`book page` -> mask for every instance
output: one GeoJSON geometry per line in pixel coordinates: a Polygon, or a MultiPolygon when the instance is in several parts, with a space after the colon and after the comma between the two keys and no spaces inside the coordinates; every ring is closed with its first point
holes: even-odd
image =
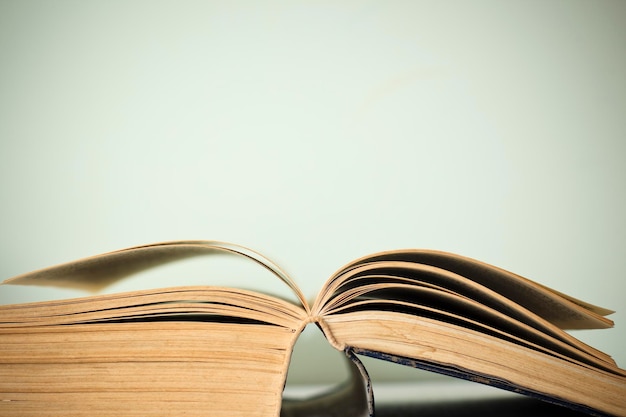
{"type": "Polygon", "coordinates": [[[318,304],[323,304],[335,287],[334,281],[345,274],[359,274],[350,271],[371,264],[380,265],[380,262],[399,262],[399,266],[411,264],[429,266],[455,274],[464,278],[460,280],[445,280],[435,284],[466,294],[471,294],[478,298],[483,288],[489,289],[564,329],[612,328],[612,321],[604,317],[613,311],[584,302],[563,294],[525,278],[500,268],[469,258],[454,254],[439,251],[423,250],[402,250],[385,252],[364,257],[349,264],[334,274],[321,291],[318,304]]]}
{"type": "Polygon", "coordinates": [[[0,326],[13,327],[105,322],[151,321],[179,320],[186,321],[247,322],[251,321],[281,326],[292,329],[301,329],[308,316],[302,308],[282,299],[250,291],[221,287],[202,287],[194,286],[147,290],[52,301],[0,306],[0,326]]]}
{"type": "Polygon", "coordinates": [[[172,241],[134,247],[85,258],[75,261],[53,266],[24,274],[5,280],[3,284],[53,286],[84,289],[90,291],[98,291],[124,278],[145,270],[183,259],[220,253],[228,253],[252,260],[269,271],[287,285],[295,295],[297,300],[306,311],[310,310],[306,299],[292,278],[269,259],[258,253],[242,246],[224,242],[210,241],[172,241]]]}
{"type": "MultiPolygon", "coordinates": [[[[559,299],[558,293],[549,293],[549,297],[536,295],[544,290],[530,281],[514,275],[506,276],[507,280],[518,282],[513,288],[534,289],[523,293],[527,297],[519,304],[519,295],[512,296],[510,288],[502,294],[482,283],[485,278],[467,277],[443,268],[417,262],[397,261],[398,254],[393,253],[390,260],[385,256],[374,256],[375,261],[357,262],[343,270],[329,281],[314,306],[316,313],[325,316],[353,311],[395,311],[431,317],[435,315],[444,321],[459,323],[468,328],[482,327],[485,333],[496,333],[503,338],[513,338],[518,343],[539,346],[548,353],[560,355],[597,366],[614,367],[615,363],[609,356],[583,343],[561,329],[554,321],[561,325],[562,314],[549,316],[550,320],[544,317],[545,308],[529,309],[548,299],[550,305],[559,304],[562,311],[577,317],[576,328],[589,324],[593,327],[608,327],[612,322],[565,299],[559,299]],[[528,297],[538,297],[530,301],[528,297]]],[[[494,277],[502,273],[495,268],[494,277]]],[[[403,254],[405,260],[409,255],[403,254]]]]}
{"type": "Polygon", "coordinates": [[[297,334],[285,327],[253,324],[181,321],[156,321],[150,322],[93,323],[66,325],[54,325],[8,328],[0,325],[0,416],[111,416],[154,416],[159,415],[212,416],[279,416],[282,390],[285,382],[287,366],[297,334]]]}
{"type": "Polygon", "coordinates": [[[625,400],[626,396],[626,371],[615,367],[611,370],[593,367],[554,356],[489,334],[435,318],[401,313],[394,311],[353,311],[325,316],[325,327],[341,345],[352,348],[359,353],[392,362],[445,374],[522,393],[590,412],[613,415],[626,416],[625,400]]]}

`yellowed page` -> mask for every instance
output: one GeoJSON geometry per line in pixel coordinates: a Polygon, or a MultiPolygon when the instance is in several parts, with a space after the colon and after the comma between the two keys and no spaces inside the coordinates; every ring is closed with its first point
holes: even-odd
{"type": "Polygon", "coordinates": [[[147,323],[85,324],[41,326],[25,328],[0,328],[0,416],[22,417],[27,416],[154,416],[158,415],[213,416],[278,416],[286,371],[294,342],[298,334],[294,329],[279,326],[206,322],[151,322],[147,323]]]}
{"type": "Polygon", "coordinates": [[[141,271],[159,266],[171,262],[192,257],[220,253],[230,253],[250,259],[272,272],[277,277],[291,288],[304,309],[308,311],[309,307],[306,298],[291,277],[269,259],[258,253],[245,247],[231,243],[215,241],[172,241],[146,245],[138,246],[102,254],[34,271],[5,280],[3,284],[32,285],[66,287],[97,291],[121,279],[141,271]]]}
{"type": "Polygon", "coordinates": [[[507,386],[511,389],[522,388],[527,392],[532,392],[559,399],[564,402],[583,405],[607,413],[619,416],[626,416],[626,372],[616,367],[612,372],[575,364],[564,360],[462,327],[456,326],[436,320],[399,313],[378,311],[374,312],[359,312],[331,315],[324,318],[326,331],[332,334],[338,348],[349,346],[371,352],[378,352],[399,358],[406,358],[444,366],[462,373],[478,382],[507,386]]]}

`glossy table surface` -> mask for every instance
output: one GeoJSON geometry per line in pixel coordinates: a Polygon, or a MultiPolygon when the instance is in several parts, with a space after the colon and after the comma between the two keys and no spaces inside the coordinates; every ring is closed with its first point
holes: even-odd
{"type": "MultiPolygon", "coordinates": [[[[426,417],[501,416],[524,417],[528,416],[537,417],[581,417],[587,415],[570,409],[511,392],[467,381],[447,379],[447,380],[426,381],[406,383],[388,383],[374,384],[375,410],[376,417],[394,417],[413,416],[426,417]]],[[[316,389],[312,387],[288,387],[285,394],[292,397],[303,397],[316,389]]]]}

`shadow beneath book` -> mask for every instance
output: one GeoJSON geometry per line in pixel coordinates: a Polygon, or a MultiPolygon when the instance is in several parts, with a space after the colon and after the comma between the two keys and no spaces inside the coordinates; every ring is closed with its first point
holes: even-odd
{"type": "Polygon", "coordinates": [[[409,416],[432,417],[494,416],[523,417],[580,417],[588,415],[567,408],[531,398],[523,397],[515,397],[513,398],[500,398],[476,399],[457,401],[425,402],[421,401],[417,402],[385,403],[376,405],[375,410],[376,417],[402,417],[409,416]]]}

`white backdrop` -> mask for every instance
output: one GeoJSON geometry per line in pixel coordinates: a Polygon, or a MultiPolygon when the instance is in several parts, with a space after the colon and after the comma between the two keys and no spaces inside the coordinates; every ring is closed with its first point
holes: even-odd
{"type": "MultiPolygon", "coordinates": [[[[0,7],[0,278],[4,278],[45,266],[132,245],[175,239],[219,239],[243,244],[265,253],[287,269],[312,298],[329,274],[351,259],[376,251],[395,248],[424,247],[453,251],[493,263],[573,295],[615,309],[624,310],[626,159],[626,2],[595,1],[280,2],[158,1],[2,1],[0,7]]],[[[209,259],[184,268],[130,280],[107,291],[214,281],[212,277],[233,274],[228,266],[216,269],[209,259]]],[[[613,330],[576,333],[583,339],[611,354],[626,367],[626,312],[611,316],[618,324],[613,330]]],[[[0,303],[78,295],[82,292],[0,286],[0,303]]]]}

